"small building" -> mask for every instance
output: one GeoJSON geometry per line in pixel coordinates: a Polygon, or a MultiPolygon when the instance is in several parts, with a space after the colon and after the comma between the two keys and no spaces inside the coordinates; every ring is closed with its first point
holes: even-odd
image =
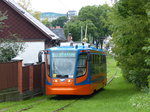
{"type": "Polygon", "coordinates": [[[69,20],[73,17],[76,16],[77,16],[77,11],[73,10],[69,10],[67,13],[67,16],[69,20]]]}
{"type": "Polygon", "coordinates": [[[59,40],[60,38],[60,41],[66,41],[66,38],[64,33],[64,29],[59,26],[55,26],[57,27],[51,27],[50,30],[58,36],[59,38],[60,36],[59,40]]]}
{"type": "Polygon", "coordinates": [[[48,19],[48,21],[52,22],[52,21],[57,19],[58,18],[63,16],[67,16],[68,15],[59,13],[49,12],[43,12],[42,14],[41,12],[40,18],[41,20],[48,19]]]}
{"type": "Polygon", "coordinates": [[[8,19],[4,21],[7,26],[3,31],[4,32],[0,32],[0,38],[3,38],[8,37],[8,36],[10,33],[19,35],[19,39],[20,37],[25,43],[25,51],[18,56],[23,59],[23,63],[33,62],[34,63],[38,61],[38,53],[39,51],[49,47],[55,46],[57,44],[59,37],[48,28],[36,19],[30,14],[22,8],[13,0],[0,0],[0,10],[2,13],[7,12],[8,19]]]}

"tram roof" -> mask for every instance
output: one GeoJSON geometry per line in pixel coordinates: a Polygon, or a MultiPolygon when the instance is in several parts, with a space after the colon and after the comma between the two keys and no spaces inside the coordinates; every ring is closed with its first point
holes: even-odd
{"type": "Polygon", "coordinates": [[[77,46],[59,46],[46,49],[46,50],[55,51],[62,51],[60,50],[67,51],[73,51],[86,50],[92,50],[96,51],[105,52],[101,49],[98,49],[94,47],[90,46],[79,45],[81,46],[75,45],[77,46]]]}

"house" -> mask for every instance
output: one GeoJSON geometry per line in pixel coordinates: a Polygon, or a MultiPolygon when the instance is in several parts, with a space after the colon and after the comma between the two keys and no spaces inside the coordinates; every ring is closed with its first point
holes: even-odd
{"type": "Polygon", "coordinates": [[[50,30],[58,36],[61,38],[58,40],[62,41],[66,41],[65,32],[64,34],[64,29],[59,26],[55,26],[57,27],[51,27],[50,30]]]}
{"type": "Polygon", "coordinates": [[[67,16],[69,20],[73,18],[71,17],[77,16],[77,11],[73,10],[69,10],[67,13],[67,16]]]}
{"type": "Polygon", "coordinates": [[[38,61],[38,57],[37,59],[38,53],[39,51],[49,47],[51,47],[57,44],[59,37],[55,34],[48,28],[36,19],[30,14],[22,8],[13,0],[0,0],[0,11],[3,12],[7,12],[8,19],[4,21],[5,23],[8,27],[3,30],[3,32],[0,32],[0,38],[4,38],[8,36],[10,33],[19,35],[19,38],[23,39],[23,40],[25,43],[25,48],[24,52],[19,55],[19,57],[23,58],[23,63],[27,63],[32,62],[34,63],[38,61]]]}

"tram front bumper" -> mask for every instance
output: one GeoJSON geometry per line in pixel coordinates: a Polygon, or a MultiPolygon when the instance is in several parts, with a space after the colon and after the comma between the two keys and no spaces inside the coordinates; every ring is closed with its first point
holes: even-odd
{"type": "Polygon", "coordinates": [[[59,87],[46,85],[46,95],[88,95],[92,94],[91,88],[90,84],[86,84],[88,85],[80,85],[69,87],[64,86],[66,87],[59,87]]]}

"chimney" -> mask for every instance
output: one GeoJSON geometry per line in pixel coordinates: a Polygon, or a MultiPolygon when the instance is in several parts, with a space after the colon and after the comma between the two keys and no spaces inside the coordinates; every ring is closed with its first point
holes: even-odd
{"type": "Polygon", "coordinates": [[[73,34],[69,33],[67,39],[68,42],[72,41],[73,37],[72,39],[72,35],[73,34]]]}

